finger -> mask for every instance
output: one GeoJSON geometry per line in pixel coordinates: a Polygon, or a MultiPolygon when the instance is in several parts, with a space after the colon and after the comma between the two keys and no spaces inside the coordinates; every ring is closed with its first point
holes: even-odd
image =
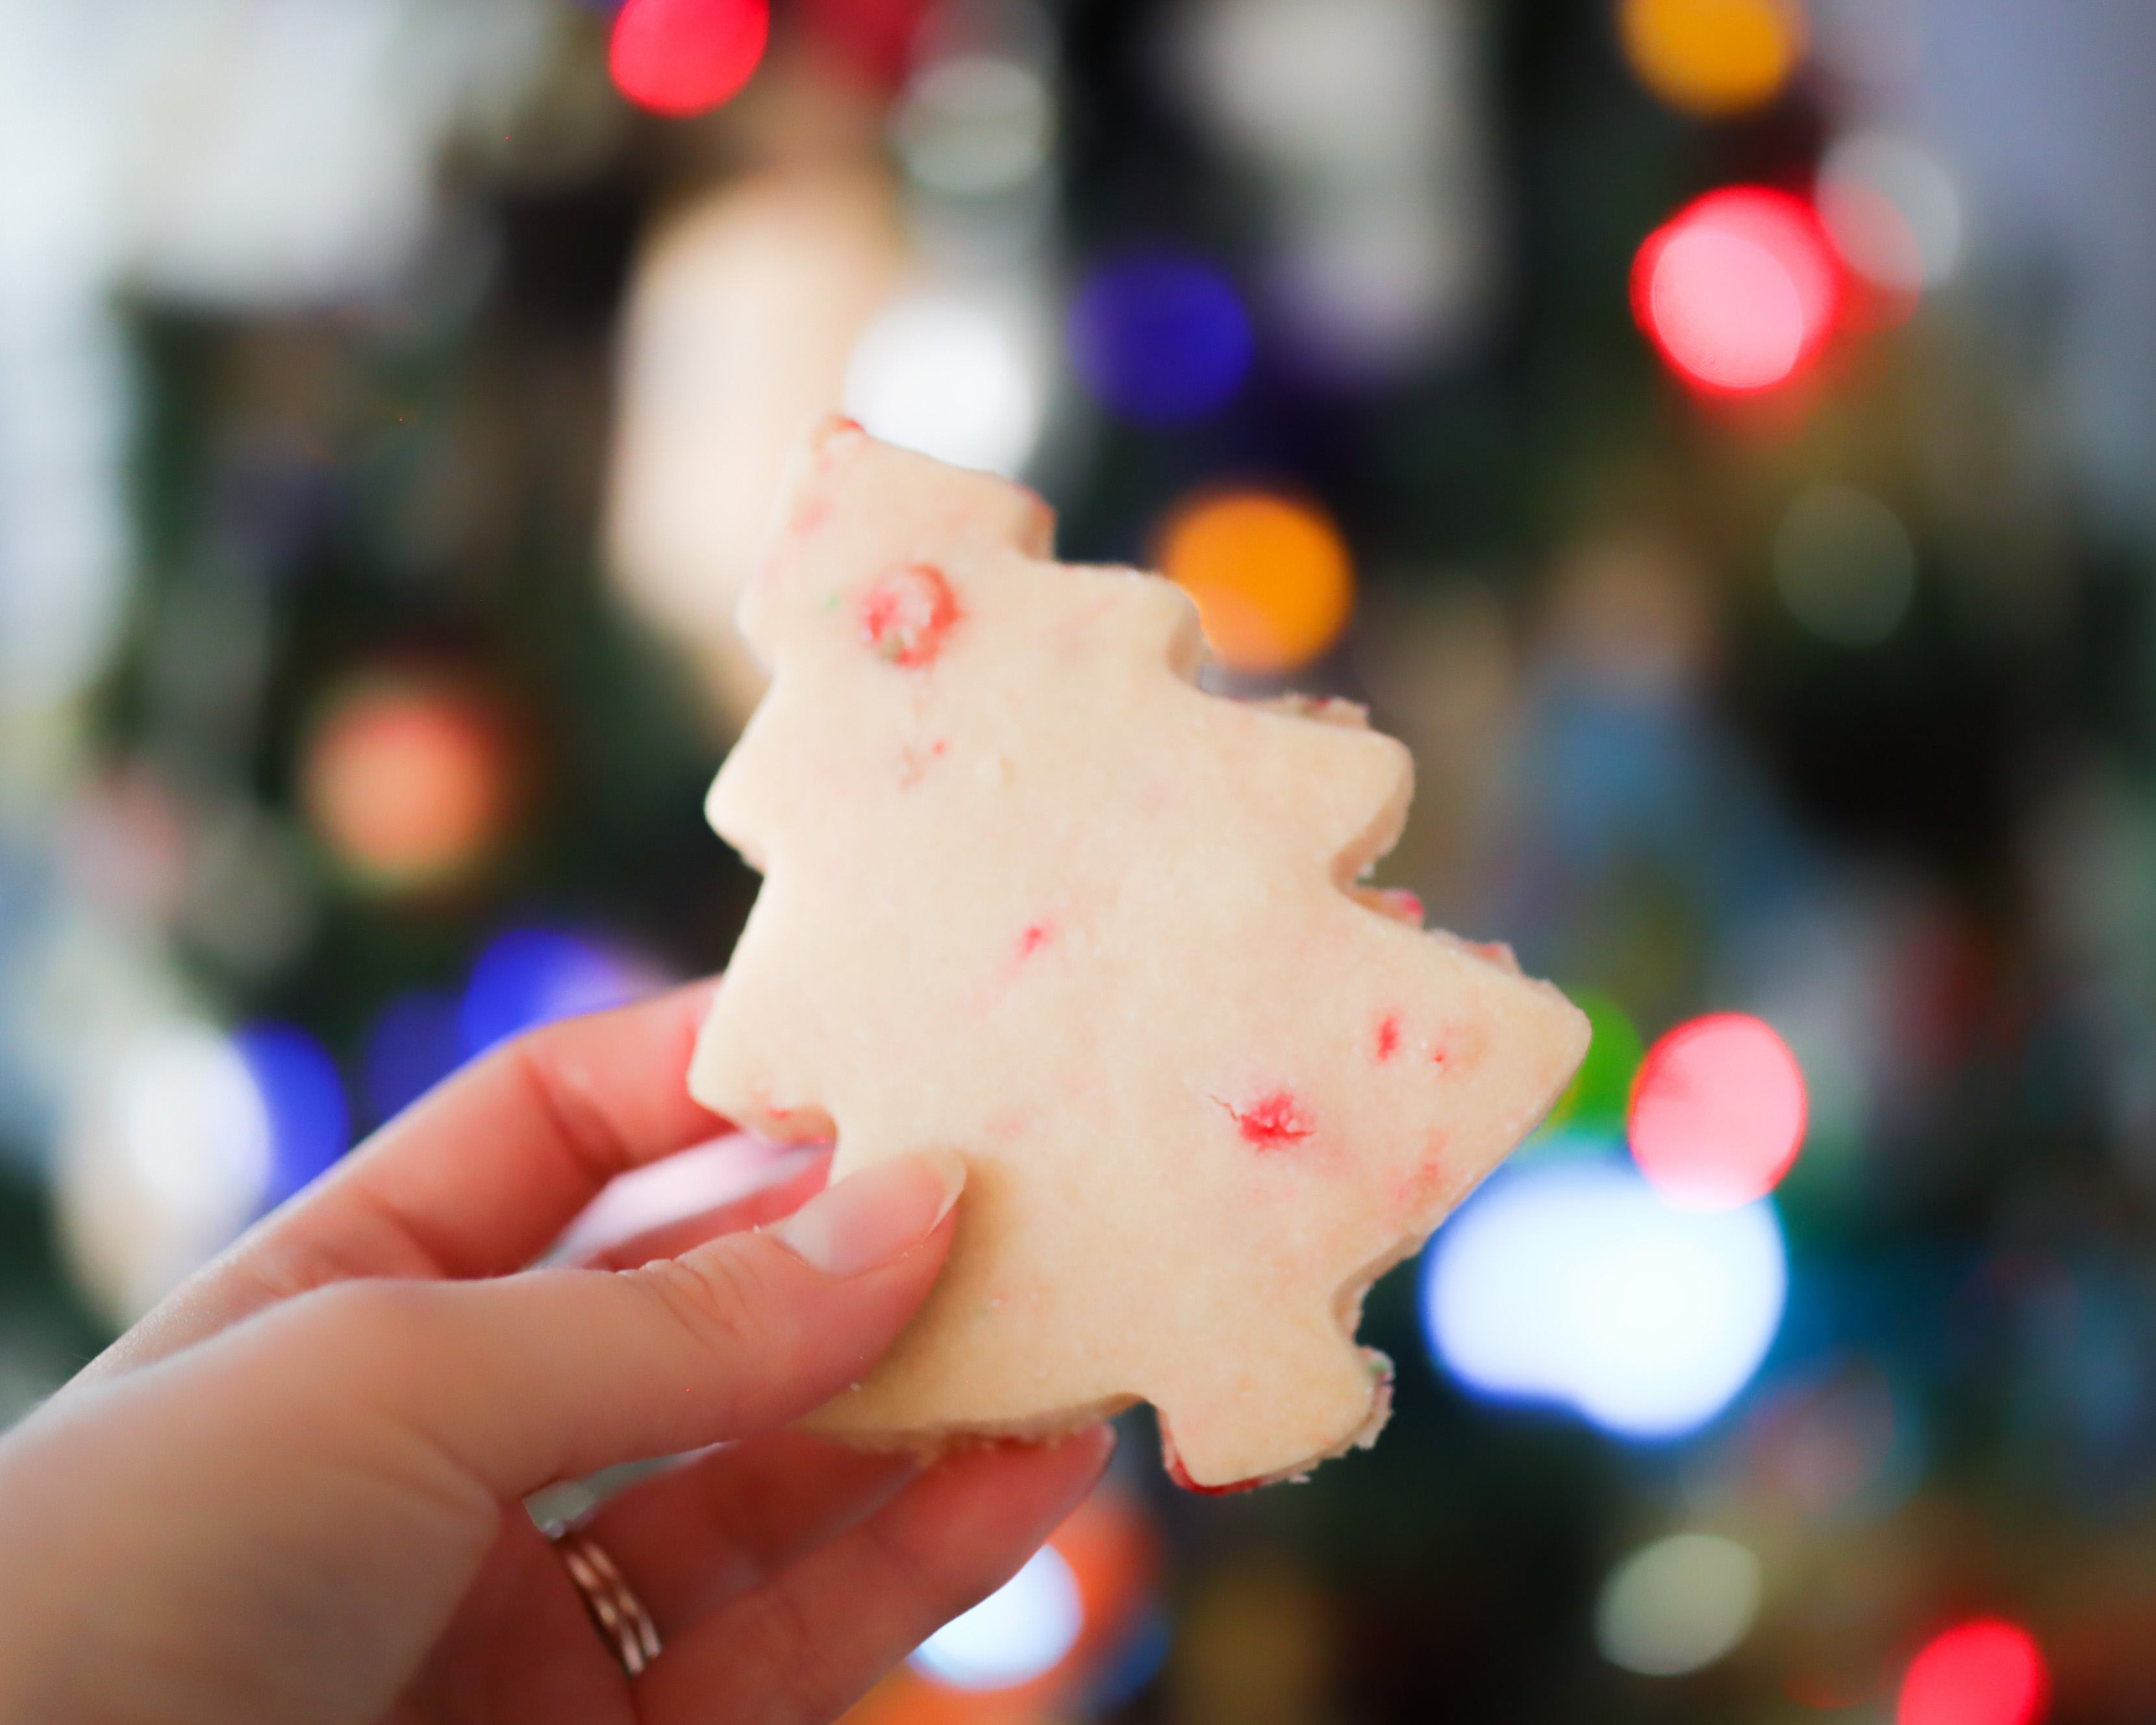
{"type": "Polygon", "coordinates": [[[638,1268],[662,1258],[677,1257],[724,1234],[765,1226],[795,1212],[826,1184],[829,1166],[829,1155],[818,1155],[797,1170],[737,1199],[642,1230],[624,1239],[606,1243],[578,1260],[581,1267],[619,1270],[638,1268]]]}
{"type": "Polygon", "coordinates": [[[358,1282],[321,1291],[265,1315],[246,1343],[256,1371],[293,1378],[337,1415],[415,1434],[456,1471],[503,1500],[625,1461],[679,1453],[790,1423],[862,1376],[921,1303],[947,1251],[964,1165],[951,1156],[906,1156],[877,1163],[831,1188],[773,1230],[725,1235],[682,1256],[629,1271],[546,1271],[476,1282],[358,1282]]]}
{"type": "Polygon", "coordinates": [[[882,1506],[919,1474],[919,1466],[911,1456],[862,1452],[795,1432],[770,1433],[712,1451],[633,1487],[603,1505],[585,1529],[616,1561],[667,1637],[724,1601],[756,1588],[808,1552],[844,1532],[882,1506]]]}
{"type": "Polygon", "coordinates": [[[937,1627],[1002,1585],[1093,1488],[1113,1450],[1113,1430],[1102,1425],[1055,1445],[998,1446],[957,1453],[928,1471],[891,1503],[844,1536],[798,1562],[767,1586],[713,1611],[670,1644],[639,1684],[639,1717],[657,1722],[722,1717],[819,1725],[834,1718],[937,1627]]]}
{"type": "Polygon", "coordinates": [[[688,1096],[685,1079],[695,1040],[710,1006],[712,983],[691,984],[632,1007],[554,1024],[506,1044],[429,1095],[390,1124],[293,1214],[293,1227],[310,1238],[334,1237],[340,1209],[356,1204],[388,1219],[444,1277],[499,1276],[531,1263],[614,1177],[718,1134],[725,1123],[688,1096]]]}
{"type": "Polygon", "coordinates": [[[502,1046],[400,1115],[322,1181],[254,1230],[124,1336],[82,1375],[90,1379],[144,1365],[213,1334],[264,1307],[332,1282],[362,1277],[476,1277],[513,1271],[534,1260],[614,1176],[716,1135],[724,1124],[688,1097],[685,1073],[713,985],[703,982],[624,1009],[552,1024],[502,1046]]]}

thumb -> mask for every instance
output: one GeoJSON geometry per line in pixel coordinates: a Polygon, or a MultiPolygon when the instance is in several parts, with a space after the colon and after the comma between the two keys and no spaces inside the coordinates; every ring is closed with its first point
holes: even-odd
{"type": "Polygon", "coordinates": [[[680,1452],[789,1423],[856,1380],[888,1348],[927,1293],[950,1246],[950,1212],[965,1181],[965,1165],[952,1155],[895,1158],[854,1173],[769,1229],[726,1235],[634,1271],[552,1270],[470,1283],[354,1282],[291,1302],[288,1343],[332,1370],[355,1416],[384,1416],[419,1433],[501,1499],[619,1462],[680,1452]]]}

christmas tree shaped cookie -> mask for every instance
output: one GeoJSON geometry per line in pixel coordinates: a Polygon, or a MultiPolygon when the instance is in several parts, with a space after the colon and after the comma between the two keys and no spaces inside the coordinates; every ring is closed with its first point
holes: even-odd
{"type": "Polygon", "coordinates": [[[1413,901],[1353,885],[1396,838],[1410,793],[1410,759],[1345,702],[1231,702],[1194,686],[1202,639],[1189,599],[1157,577],[1052,562],[1050,512],[1020,487],[887,447],[834,420],[797,458],[773,536],[743,603],[742,626],[774,680],[710,794],[711,822],[767,877],[694,1058],[690,1087],[707,1106],[780,1139],[836,1138],[835,1178],[883,1157],[937,1148],[969,1164],[952,1255],[929,1301],[880,1365],[809,1420],[821,1432],[870,1446],[932,1446],[964,1434],[1046,1435],[1144,1399],[1156,1404],[1178,1478],[1214,1490],[1290,1475],[1374,1435],[1389,1408],[1386,1362],[1353,1344],[1363,1291],[1409,1253],[1547,1111],[1586,1050],[1587,1022],[1553,988],[1522,978],[1507,952],[1421,930],[1413,901]]]}

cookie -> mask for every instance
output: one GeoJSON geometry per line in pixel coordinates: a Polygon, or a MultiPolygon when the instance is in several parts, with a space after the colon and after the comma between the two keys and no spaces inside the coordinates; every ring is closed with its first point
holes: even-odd
{"type": "Polygon", "coordinates": [[[1204,640],[1189,598],[1156,576],[1052,562],[1050,512],[1024,488],[879,444],[847,421],[830,421],[798,457],[741,618],[773,682],[711,790],[710,821],[766,878],[693,1057],[691,1091],[716,1111],[778,1139],[836,1139],[833,1176],[909,1151],[954,1151],[970,1166],[950,1260],[926,1306],[875,1369],[808,1419],[810,1430],[869,1447],[933,1449],[969,1435],[1048,1436],[1146,1399],[1158,1409],[1171,1471],[1193,1488],[1220,1491],[1291,1476],[1374,1437],[1389,1407],[1389,1365],[1353,1340],[1365,1290],[1409,1254],[1548,1111],[1587,1049],[1588,1022],[1554,988],[1522,978],[1507,951],[1424,930],[1413,897],[1356,885],[1397,837],[1411,795],[1410,757],[1341,701],[1227,701],[1196,686],[1204,640]]]}

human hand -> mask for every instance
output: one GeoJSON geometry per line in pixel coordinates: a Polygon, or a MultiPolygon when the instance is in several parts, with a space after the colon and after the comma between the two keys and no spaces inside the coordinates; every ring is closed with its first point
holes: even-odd
{"type": "Polygon", "coordinates": [[[600,1268],[526,1271],[612,1176],[714,1136],[721,1125],[688,1099],[681,1079],[709,988],[692,987],[635,1008],[550,1027],[500,1050],[428,1097],[186,1285],[0,1445],[0,1717],[147,1725],[341,1725],[341,1722],[828,1721],[932,1630],[1004,1581],[1095,1483],[1113,1441],[1098,1427],[1055,1445],[972,1449],[930,1465],[844,1450],[781,1429],[862,1373],[923,1299],[949,1247],[956,1159],[909,1157],[876,1165],[809,1199],[798,1180],[611,1251],[600,1268]],[[520,1499],[557,1479],[724,1443],[611,1499],[589,1527],[655,1617],[665,1650],[641,1676],[627,1678],[520,1499]]]}

